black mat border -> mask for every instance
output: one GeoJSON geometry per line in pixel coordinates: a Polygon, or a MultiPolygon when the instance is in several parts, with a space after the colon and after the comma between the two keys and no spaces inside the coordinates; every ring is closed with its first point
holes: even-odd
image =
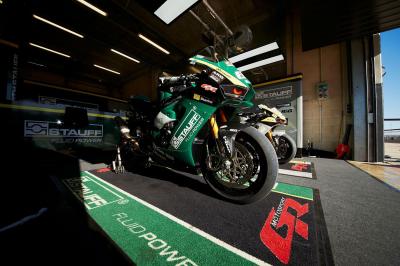
{"type": "Polygon", "coordinates": [[[318,264],[321,265],[331,266],[335,265],[330,242],[329,236],[321,202],[320,193],[318,189],[312,188],[314,193],[314,197],[315,215],[314,220],[316,223],[317,249],[318,247],[318,264]]]}

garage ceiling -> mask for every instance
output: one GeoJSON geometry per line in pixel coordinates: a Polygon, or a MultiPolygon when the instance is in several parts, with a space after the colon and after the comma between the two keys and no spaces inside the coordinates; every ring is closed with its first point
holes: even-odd
{"type": "MultiPolygon", "coordinates": [[[[25,0],[13,1],[2,0],[0,7],[0,39],[14,42],[20,45],[22,53],[21,58],[26,72],[33,71],[37,69],[56,73],[70,79],[105,85],[110,88],[115,87],[121,87],[128,81],[136,78],[147,69],[153,67],[159,69],[171,69],[187,61],[188,58],[207,45],[202,39],[203,27],[190,13],[186,12],[168,26],[153,14],[154,4],[159,4],[164,1],[149,1],[113,0],[107,1],[87,0],[92,4],[108,13],[106,17],[95,12],[76,1],[68,0],[25,0]],[[65,32],[33,18],[33,14],[63,26],[83,35],[83,39],[65,32]],[[72,58],[65,58],[30,46],[29,42],[33,43],[68,54],[72,58]],[[169,51],[168,55],[153,47],[138,37],[139,32],[169,51]],[[113,53],[110,49],[115,49],[139,60],[139,64],[113,53]],[[94,67],[94,63],[122,73],[118,75],[94,67]]],[[[276,16],[276,7],[273,1],[254,0],[248,1],[233,0],[229,1],[209,0],[210,4],[230,28],[234,29],[245,22],[259,32],[265,32],[263,25],[276,16]]],[[[220,34],[226,33],[200,1],[191,8],[197,14],[215,31],[220,34]]],[[[255,46],[277,40],[274,32],[270,35],[258,33],[252,46],[255,46]]]]}
{"type": "MultiPolygon", "coordinates": [[[[27,73],[31,76],[37,72],[57,74],[67,80],[80,82],[108,89],[121,88],[128,82],[139,77],[151,68],[162,71],[172,71],[187,62],[188,58],[207,45],[201,36],[206,30],[188,11],[168,25],[153,14],[155,8],[163,3],[163,0],[110,0],[106,1],[87,0],[92,4],[107,12],[108,16],[102,16],[74,0],[0,0],[0,41],[14,42],[20,46],[22,74],[27,73]],[[84,35],[82,39],[53,27],[33,18],[33,13],[84,35]],[[30,46],[29,41],[70,55],[69,59],[30,46]],[[148,44],[138,37],[139,32],[168,50],[171,54],[166,54],[148,44]],[[110,49],[115,49],[139,60],[139,64],[113,53],[110,49]],[[93,63],[121,72],[118,75],[96,68],[93,63]]],[[[305,0],[300,2],[302,21],[303,49],[310,49],[378,32],[400,26],[400,0],[357,0],[353,1],[335,0],[320,1],[316,0],[305,0]]],[[[254,38],[250,49],[276,41],[281,49],[285,47],[285,17],[288,12],[293,12],[291,5],[297,6],[297,2],[291,1],[259,0],[232,0],[228,1],[216,0],[208,0],[209,4],[232,30],[243,24],[249,25],[253,32],[254,38]]],[[[259,82],[268,77],[274,77],[286,72],[285,62],[282,62],[256,69],[245,73],[252,81],[259,82]]],[[[226,34],[225,30],[210,13],[200,0],[191,9],[218,34],[226,34]]],[[[285,54],[284,49],[275,52],[285,54]]]]}
{"type": "Polygon", "coordinates": [[[400,27],[400,0],[327,0],[323,1],[317,0],[301,0],[303,46],[303,50],[307,50],[335,43],[381,32],[400,27]]]}

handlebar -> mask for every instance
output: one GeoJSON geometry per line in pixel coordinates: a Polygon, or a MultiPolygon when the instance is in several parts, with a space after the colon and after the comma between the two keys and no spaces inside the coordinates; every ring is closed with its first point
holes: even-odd
{"type": "Polygon", "coordinates": [[[187,82],[193,81],[193,80],[197,79],[197,75],[195,74],[189,74],[187,75],[176,76],[168,77],[163,77],[159,78],[161,84],[170,85],[176,85],[183,84],[187,82]]]}
{"type": "Polygon", "coordinates": [[[178,92],[182,92],[187,89],[190,85],[189,82],[197,80],[198,78],[196,74],[188,74],[190,75],[186,75],[167,77],[163,77],[159,78],[160,83],[159,86],[162,87],[169,87],[169,91],[172,93],[178,92]]]}
{"type": "Polygon", "coordinates": [[[246,118],[248,120],[257,120],[261,119],[265,117],[265,113],[263,112],[243,112],[236,114],[241,117],[246,118]]]}

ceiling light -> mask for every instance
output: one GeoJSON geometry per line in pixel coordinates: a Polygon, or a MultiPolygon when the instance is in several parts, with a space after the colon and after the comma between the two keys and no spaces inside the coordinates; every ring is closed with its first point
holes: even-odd
{"type": "Polygon", "coordinates": [[[47,67],[45,65],[30,61],[27,62],[27,63],[38,66],[43,67],[47,67]]]}
{"type": "Polygon", "coordinates": [[[86,6],[96,12],[104,16],[107,16],[107,13],[102,10],[91,4],[86,1],[82,0],[76,0],[80,3],[86,6]]]}
{"type": "Polygon", "coordinates": [[[265,65],[266,65],[283,60],[285,60],[284,59],[283,55],[280,55],[272,57],[262,60],[246,65],[243,66],[238,68],[238,70],[243,72],[244,71],[248,70],[265,65]]]}
{"type": "Polygon", "coordinates": [[[43,18],[36,15],[33,15],[34,18],[41,21],[46,23],[50,25],[65,31],[78,37],[83,38],[84,38],[84,36],[73,31],[59,25],[43,18]]]}
{"type": "Polygon", "coordinates": [[[168,24],[178,17],[178,16],[184,12],[199,0],[184,0],[186,1],[178,0],[167,0],[153,13],[157,16],[167,24],[168,24]]]}
{"type": "Polygon", "coordinates": [[[116,74],[120,75],[120,72],[118,72],[114,70],[109,69],[105,67],[95,64],[94,65],[95,67],[108,71],[113,73],[116,74]]]}
{"type": "Polygon", "coordinates": [[[230,62],[235,63],[251,57],[274,50],[278,49],[279,47],[277,43],[275,42],[268,44],[252,50],[246,52],[232,57],[230,58],[229,59],[230,62]]]}
{"type": "Polygon", "coordinates": [[[111,51],[124,57],[137,63],[140,63],[140,61],[125,54],[114,49],[111,49],[111,51]]]}
{"type": "Polygon", "coordinates": [[[151,40],[141,34],[138,34],[139,37],[155,47],[167,54],[170,54],[170,52],[157,44],[151,40]]]}
{"type": "Polygon", "coordinates": [[[32,46],[48,51],[53,53],[69,58],[72,56],[56,51],[42,46],[41,46],[30,42],[29,44],[32,46]]]}

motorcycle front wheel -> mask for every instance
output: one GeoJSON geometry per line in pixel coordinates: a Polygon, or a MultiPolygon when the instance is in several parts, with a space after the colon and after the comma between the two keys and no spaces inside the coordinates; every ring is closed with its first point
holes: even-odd
{"type": "Polygon", "coordinates": [[[236,203],[245,204],[254,202],[265,198],[271,191],[275,184],[278,173],[278,162],[275,150],[270,142],[266,140],[264,136],[253,127],[249,127],[238,133],[235,139],[235,150],[234,154],[230,160],[221,158],[214,147],[209,147],[209,159],[203,160],[202,167],[203,176],[211,188],[222,197],[236,203]]]}
{"type": "Polygon", "coordinates": [[[278,157],[279,164],[283,164],[287,163],[293,159],[295,157],[297,150],[295,142],[290,136],[285,133],[285,134],[282,135],[278,137],[277,142],[276,152],[278,157]]]}

